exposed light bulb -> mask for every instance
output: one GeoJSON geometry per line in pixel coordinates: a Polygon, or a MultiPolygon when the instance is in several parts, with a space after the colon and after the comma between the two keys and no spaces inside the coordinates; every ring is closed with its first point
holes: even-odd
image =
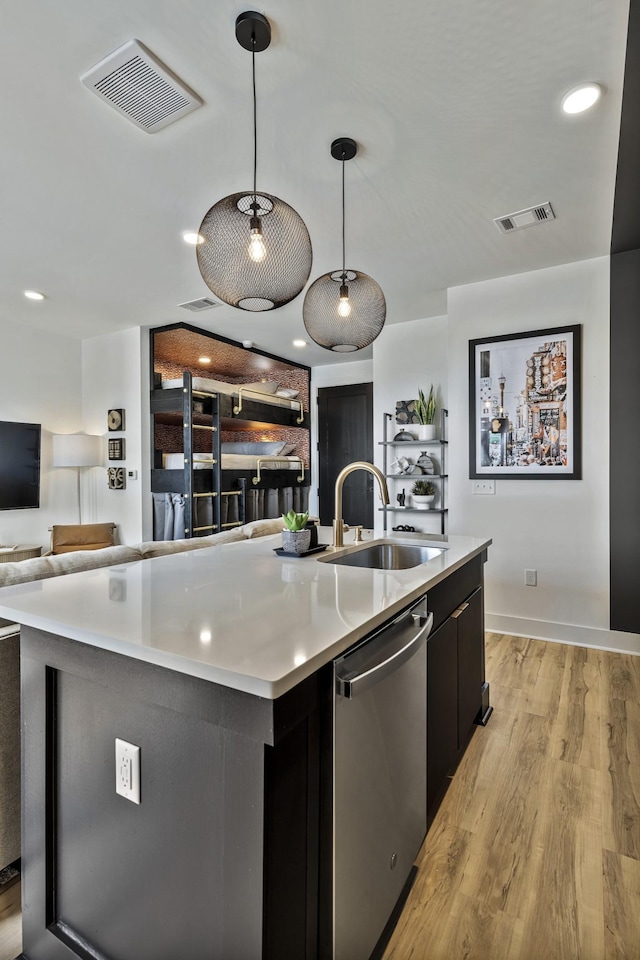
{"type": "Polygon", "coordinates": [[[266,257],[266,250],[262,234],[261,221],[259,217],[255,216],[251,218],[251,236],[248,250],[250,258],[255,262],[259,263],[266,257]]]}
{"type": "Polygon", "coordinates": [[[344,317],[349,317],[351,313],[351,305],[348,297],[344,298],[340,298],[338,309],[339,316],[344,317]]]}
{"type": "Polygon", "coordinates": [[[349,317],[351,313],[351,303],[350,303],[348,286],[344,283],[340,286],[340,294],[338,308],[338,314],[342,317],[349,317]]]}

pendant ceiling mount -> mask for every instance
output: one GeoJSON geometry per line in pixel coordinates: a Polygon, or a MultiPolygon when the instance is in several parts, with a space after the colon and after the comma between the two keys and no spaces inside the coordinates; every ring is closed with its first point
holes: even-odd
{"type": "Polygon", "coordinates": [[[331,156],[342,163],[342,268],[323,275],[311,284],[306,294],[303,306],[303,320],[308,334],[319,346],[337,353],[348,353],[357,351],[371,344],[382,330],[386,317],[386,301],[382,290],[375,280],[362,272],[346,268],[345,251],[345,162],[357,156],[357,142],[351,138],[343,137],[334,140],[330,147],[331,156]]]}
{"type": "Polygon", "coordinates": [[[293,208],[278,198],[257,188],[257,111],[255,55],[270,47],[271,29],[268,19],[256,11],[241,13],[236,20],[235,30],[238,43],[252,54],[254,163],[253,168],[253,190],[231,194],[214,204],[204,216],[199,232],[203,240],[196,248],[197,261],[203,279],[211,291],[224,302],[240,309],[256,312],[271,310],[289,302],[301,292],[310,275],[312,260],[311,242],[304,222],[293,208]]]}
{"type": "Polygon", "coordinates": [[[344,137],[335,139],[331,145],[331,156],[335,159],[341,161],[347,161],[353,159],[357,153],[357,142],[351,138],[344,137]]]}
{"type": "Polygon", "coordinates": [[[270,24],[266,17],[255,11],[241,13],[237,18],[235,26],[236,39],[243,48],[250,52],[263,52],[271,43],[271,31],[270,24]]]}

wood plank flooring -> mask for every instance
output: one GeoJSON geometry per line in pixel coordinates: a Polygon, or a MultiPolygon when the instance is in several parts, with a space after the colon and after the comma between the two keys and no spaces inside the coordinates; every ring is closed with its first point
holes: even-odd
{"type": "MultiPolygon", "coordinates": [[[[486,728],[479,727],[442,803],[419,857],[419,874],[385,955],[385,960],[640,960],[640,658],[507,636],[487,634],[487,670],[494,712],[486,728]]],[[[19,912],[19,883],[0,896],[0,960],[13,960],[21,951],[19,912]]]]}
{"type": "Polygon", "coordinates": [[[501,635],[487,634],[487,672],[494,712],[486,728],[478,728],[446,795],[420,853],[418,876],[383,960],[640,960],[640,658],[501,635]]]}
{"type": "Polygon", "coordinates": [[[0,960],[12,960],[20,954],[22,947],[20,901],[21,884],[16,882],[0,895],[0,960]]]}

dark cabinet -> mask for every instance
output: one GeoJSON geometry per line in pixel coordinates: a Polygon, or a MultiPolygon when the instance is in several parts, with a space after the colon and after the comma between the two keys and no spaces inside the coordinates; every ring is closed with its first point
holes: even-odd
{"type": "Polygon", "coordinates": [[[459,751],[463,751],[474,730],[474,726],[481,711],[482,691],[484,679],[484,636],[482,591],[479,587],[453,614],[457,627],[457,668],[458,710],[457,725],[458,729],[457,746],[459,751]]]}
{"type": "MultiPolygon", "coordinates": [[[[427,811],[430,824],[459,761],[483,712],[484,678],[484,616],[482,587],[478,586],[451,613],[428,639],[427,654],[427,811]]],[[[442,597],[435,596],[433,605],[436,609],[442,606],[442,597]]],[[[469,588],[470,584],[461,582],[457,585],[469,588]]]]}
{"type": "Polygon", "coordinates": [[[427,646],[427,810],[431,811],[442,793],[445,781],[456,766],[458,747],[458,665],[456,635],[458,626],[453,618],[449,618],[430,636],[427,646]]]}

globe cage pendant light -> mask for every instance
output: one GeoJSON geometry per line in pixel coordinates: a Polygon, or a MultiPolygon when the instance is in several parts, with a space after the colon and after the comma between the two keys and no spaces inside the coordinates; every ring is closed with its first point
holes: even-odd
{"type": "Polygon", "coordinates": [[[357,144],[352,138],[340,138],[332,142],[331,149],[332,158],[342,161],[342,269],[325,274],[314,281],[307,291],[303,306],[303,321],[309,335],[320,347],[340,353],[354,352],[367,346],[375,340],[384,326],[386,315],[386,304],[383,292],[375,280],[360,271],[345,269],[345,162],[356,156],[357,144]]]}
{"type": "Polygon", "coordinates": [[[257,190],[257,141],[255,55],[268,47],[271,39],[270,23],[261,13],[245,12],[237,17],[235,29],[238,43],[252,53],[254,162],[253,171],[253,190],[232,194],[217,202],[205,215],[199,230],[203,240],[196,248],[199,269],[206,285],[222,301],[244,310],[257,312],[271,310],[289,302],[299,294],[309,278],[312,262],[312,249],[309,234],[303,221],[291,206],[274,196],[257,190]]]}

